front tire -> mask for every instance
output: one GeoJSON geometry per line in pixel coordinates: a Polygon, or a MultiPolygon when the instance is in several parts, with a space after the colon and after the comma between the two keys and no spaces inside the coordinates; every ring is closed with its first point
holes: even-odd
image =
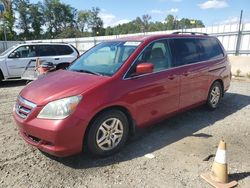
{"type": "Polygon", "coordinates": [[[123,112],[116,110],[111,110],[103,113],[96,117],[92,124],[89,126],[91,126],[87,136],[87,145],[90,152],[95,155],[103,156],[107,156],[112,154],[118,151],[125,143],[127,139],[129,130],[129,125],[128,120],[126,116],[123,112]]]}
{"type": "Polygon", "coordinates": [[[217,81],[213,83],[209,91],[208,97],[207,100],[207,105],[209,109],[214,110],[218,107],[222,97],[223,92],[221,83],[217,81]]]}

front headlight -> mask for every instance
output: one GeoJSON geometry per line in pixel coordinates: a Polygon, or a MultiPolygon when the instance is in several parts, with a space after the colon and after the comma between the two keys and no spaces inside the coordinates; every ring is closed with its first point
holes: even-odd
{"type": "Polygon", "coordinates": [[[53,101],[47,104],[41,111],[37,117],[37,118],[46,119],[59,119],[57,120],[63,119],[67,117],[74,111],[81,100],[82,98],[82,96],[71,96],[73,97],[64,98],[59,100],[53,101]]]}

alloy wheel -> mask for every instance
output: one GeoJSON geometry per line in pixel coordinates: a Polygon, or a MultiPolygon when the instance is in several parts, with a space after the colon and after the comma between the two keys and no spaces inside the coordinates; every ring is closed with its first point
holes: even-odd
{"type": "Polygon", "coordinates": [[[220,99],[221,95],[221,93],[220,89],[217,85],[215,86],[214,86],[211,92],[210,98],[210,102],[213,107],[215,107],[218,103],[220,99]]]}
{"type": "Polygon", "coordinates": [[[98,147],[105,151],[107,151],[111,150],[117,146],[120,142],[123,136],[124,131],[122,122],[117,118],[109,118],[102,123],[97,132],[96,137],[96,142],[98,147]]]}

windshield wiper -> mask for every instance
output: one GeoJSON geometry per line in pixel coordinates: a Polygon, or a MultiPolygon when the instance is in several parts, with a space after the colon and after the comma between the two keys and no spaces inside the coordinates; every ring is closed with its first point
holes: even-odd
{"type": "Polygon", "coordinates": [[[103,75],[97,72],[86,70],[82,70],[70,69],[73,71],[84,73],[85,73],[96,75],[101,76],[103,75]]]}

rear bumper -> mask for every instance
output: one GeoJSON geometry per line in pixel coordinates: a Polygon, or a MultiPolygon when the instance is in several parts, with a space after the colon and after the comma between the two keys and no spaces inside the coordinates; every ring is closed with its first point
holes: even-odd
{"type": "Polygon", "coordinates": [[[82,151],[83,142],[83,138],[85,131],[86,127],[87,127],[83,120],[77,118],[73,116],[69,116],[69,117],[63,120],[49,120],[37,119],[37,118],[29,120],[24,120],[17,115],[14,110],[13,114],[15,121],[19,129],[19,132],[22,138],[28,143],[51,155],[60,157],[64,157],[76,154],[82,151]]]}

